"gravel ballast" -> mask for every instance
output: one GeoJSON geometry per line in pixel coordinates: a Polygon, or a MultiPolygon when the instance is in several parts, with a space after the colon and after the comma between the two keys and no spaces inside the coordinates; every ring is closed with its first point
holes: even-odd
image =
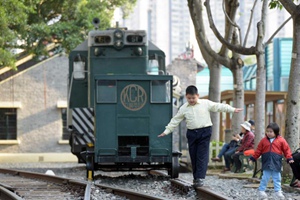
{"type": "MultiPolygon", "coordinates": [[[[197,199],[195,191],[192,188],[189,193],[183,193],[178,190],[173,188],[168,178],[157,176],[150,176],[146,173],[136,172],[111,172],[95,171],[95,183],[103,184],[111,186],[117,186],[121,188],[126,188],[148,194],[154,195],[168,199],[177,200],[190,200],[197,199]]],[[[70,163],[1,163],[0,168],[10,168],[36,172],[44,173],[48,170],[52,170],[55,175],[80,180],[85,180],[86,173],[84,164],[70,163]]],[[[246,180],[230,179],[219,179],[218,176],[207,176],[205,180],[204,185],[224,195],[237,200],[254,200],[258,199],[256,188],[246,188],[245,185],[254,184],[246,180]]],[[[113,200],[111,199],[122,200],[126,198],[113,195],[100,190],[94,187],[92,197],[94,199],[106,199],[113,200]]],[[[294,200],[298,199],[299,193],[293,192],[283,192],[287,200],[294,200]]],[[[192,182],[192,173],[180,173],[180,178],[192,182]]],[[[277,200],[273,196],[274,190],[271,188],[266,191],[270,199],[277,200]]]]}

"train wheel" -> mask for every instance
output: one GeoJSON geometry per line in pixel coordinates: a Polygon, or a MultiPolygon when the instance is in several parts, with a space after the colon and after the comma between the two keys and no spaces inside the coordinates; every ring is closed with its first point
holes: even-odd
{"type": "Polygon", "coordinates": [[[93,180],[94,178],[94,156],[92,155],[87,155],[86,158],[86,168],[87,172],[86,177],[87,175],[87,180],[93,180]]]}
{"type": "Polygon", "coordinates": [[[172,155],[172,165],[170,170],[168,170],[168,175],[172,176],[170,177],[173,178],[178,178],[179,174],[179,170],[180,166],[179,165],[179,157],[181,156],[181,152],[173,152],[172,155]]]}

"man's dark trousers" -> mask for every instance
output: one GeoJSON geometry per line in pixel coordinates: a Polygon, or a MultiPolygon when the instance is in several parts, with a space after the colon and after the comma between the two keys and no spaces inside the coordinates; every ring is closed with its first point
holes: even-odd
{"type": "Polygon", "coordinates": [[[209,156],[209,145],[211,136],[212,128],[211,126],[207,127],[192,130],[188,129],[186,134],[188,141],[189,148],[189,152],[192,164],[193,174],[194,179],[204,179],[206,174],[209,156]]]}

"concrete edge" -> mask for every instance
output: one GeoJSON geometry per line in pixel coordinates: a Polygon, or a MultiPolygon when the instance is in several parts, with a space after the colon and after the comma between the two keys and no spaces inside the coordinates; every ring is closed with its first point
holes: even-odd
{"type": "Polygon", "coordinates": [[[70,153],[0,153],[0,163],[9,163],[36,162],[76,162],[78,161],[77,157],[70,153]]]}

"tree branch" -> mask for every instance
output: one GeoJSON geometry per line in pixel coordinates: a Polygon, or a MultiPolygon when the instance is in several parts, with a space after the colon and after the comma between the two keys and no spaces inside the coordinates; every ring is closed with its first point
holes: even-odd
{"type": "Polygon", "coordinates": [[[279,0],[280,2],[283,6],[292,16],[297,12],[299,13],[300,12],[299,9],[297,9],[298,6],[294,3],[292,2],[294,1],[280,0],[279,0]]]}
{"type": "Polygon", "coordinates": [[[213,31],[215,35],[221,43],[225,45],[231,50],[244,55],[251,55],[255,54],[255,47],[253,46],[249,48],[247,48],[240,46],[236,46],[225,40],[221,35],[215,26],[214,21],[213,23],[212,15],[210,7],[210,0],[206,0],[205,6],[206,6],[207,13],[209,21],[210,27],[213,31]]]}
{"type": "Polygon", "coordinates": [[[255,6],[256,6],[257,0],[255,0],[255,1],[251,10],[251,16],[250,17],[248,26],[245,38],[243,45],[243,47],[245,47],[247,42],[248,35],[250,31],[250,28],[252,23],[254,10],[255,6]]]}
{"type": "Polygon", "coordinates": [[[200,46],[201,45],[205,50],[212,58],[216,60],[223,65],[227,65],[231,62],[230,61],[227,57],[227,60],[225,57],[221,56],[214,51],[211,47],[206,37],[204,25],[203,20],[203,15],[202,11],[203,9],[202,5],[202,1],[200,0],[200,3],[194,3],[194,0],[188,0],[188,6],[190,10],[191,17],[194,24],[195,30],[195,31],[199,45],[200,46]]]}
{"type": "Polygon", "coordinates": [[[266,45],[267,45],[272,42],[272,40],[275,36],[282,28],[292,17],[291,15],[284,23],[283,21],[283,23],[272,35],[265,44],[266,45]]]}
{"type": "Polygon", "coordinates": [[[240,42],[241,44],[242,39],[241,30],[239,26],[234,22],[231,20],[232,15],[230,18],[228,15],[226,11],[225,10],[225,0],[223,0],[222,4],[222,8],[226,18],[230,24],[234,27],[236,27],[238,29],[240,42]]]}

